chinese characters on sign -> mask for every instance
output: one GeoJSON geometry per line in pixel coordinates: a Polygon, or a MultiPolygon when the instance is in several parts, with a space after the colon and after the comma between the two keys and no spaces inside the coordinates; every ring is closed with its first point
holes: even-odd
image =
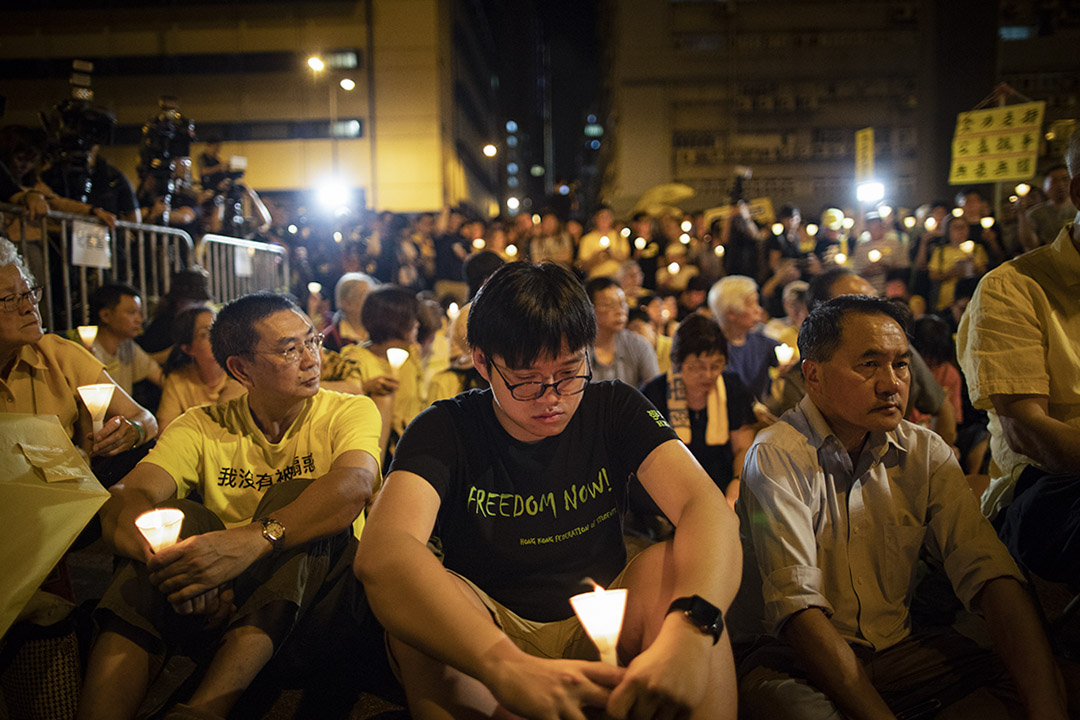
{"type": "Polygon", "coordinates": [[[874,175],[874,132],[872,126],[856,131],[855,136],[855,178],[858,183],[870,181],[874,175]]]}
{"type": "Polygon", "coordinates": [[[955,185],[1030,179],[1035,173],[1045,102],[1030,103],[959,113],[952,148],[952,158],[949,182],[955,185]]]}

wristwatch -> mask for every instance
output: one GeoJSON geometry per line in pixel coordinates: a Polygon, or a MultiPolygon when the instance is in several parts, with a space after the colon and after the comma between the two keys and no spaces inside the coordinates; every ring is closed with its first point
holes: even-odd
{"type": "Polygon", "coordinates": [[[277,552],[281,550],[284,542],[285,530],[283,524],[271,517],[262,518],[262,535],[272,546],[273,552],[277,552]]]}
{"type": "Polygon", "coordinates": [[[700,630],[713,636],[713,644],[717,643],[723,631],[724,625],[722,612],[715,606],[698,595],[679,598],[673,601],[668,609],[667,614],[678,611],[683,612],[687,619],[700,630]]]}

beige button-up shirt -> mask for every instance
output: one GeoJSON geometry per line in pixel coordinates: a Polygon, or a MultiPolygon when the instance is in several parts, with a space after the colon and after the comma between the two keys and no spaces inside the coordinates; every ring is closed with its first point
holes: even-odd
{"type": "Polygon", "coordinates": [[[974,406],[988,411],[992,454],[991,483],[983,497],[983,512],[992,517],[1012,500],[1014,487],[1020,474],[1033,460],[1012,450],[1006,442],[999,417],[993,411],[992,394],[1026,394],[1047,396],[1049,416],[1080,430],[1080,253],[1071,239],[1072,224],[1066,225],[1051,245],[1040,247],[1008,262],[988,273],[982,280],[958,327],[957,346],[961,366],[967,379],[969,395],[974,406]]]}
{"type": "Polygon", "coordinates": [[[871,433],[855,464],[809,397],[805,398],[776,424],[761,432],[746,455],[739,507],[748,560],[760,571],[765,631],[777,634],[791,615],[812,606],[824,610],[843,639],[880,650],[899,642],[910,633],[909,605],[915,585],[917,559],[923,546],[940,559],[958,597],[968,609],[987,580],[1007,576],[1023,581],[1018,568],[980,511],[949,446],[931,431],[904,421],[891,433],[871,433]]]}

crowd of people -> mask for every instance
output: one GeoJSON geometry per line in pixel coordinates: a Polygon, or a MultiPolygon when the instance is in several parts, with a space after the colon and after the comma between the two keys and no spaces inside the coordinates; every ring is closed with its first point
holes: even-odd
{"type": "MultiPolygon", "coordinates": [[[[195,675],[163,710],[170,719],[228,717],[253,684],[315,670],[322,684],[403,695],[413,716],[581,717],[582,707],[604,707],[612,717],[932,717],[949,706],[994,717],[1066,718],[1066,688],[1026,585],[1028,574],[1071,586],[1077,582],[1077,390],[1080,256],[1080,132],[1073,137],[1065,166],[1048,168],[1044,184],[1002,204],[996,217],[976,189],[907,214],[882,204],[856,213],[827,208],[813,223],[788,204],[762,227],[741,199],[719,214],[637,213],[623,221],[601,206],[586,225],[552,211],[487,222],[461,207],[411,217],[385,212],[336,243],[297,237],[268,214],[265,235],[292,250],[295,294],[256,293],[217,304],[199,267],[181,271],[147,323],[138,289],[114,282],[96,287],[90,302],[97,335],[88,345],[43,332],[35,273],[11,242],[0,238],[0,385],[9,411],[54,414],[111,494],[95,531],[122,561],[95,612],[97,627],[79,707],[81,719],[135,717],[170,657],[192,658],[195,675]],[[601,663],[568,602],[595,585],[629,590],[617,666],[601,663]],[[165,506],[185,511],[181,542],[154,552],[134,526],[138,514],[165,506]],[[96,381],[117,385],[103,427],[94,433],[74,388],[96,381]],[[951,628],[956,602],[984,618],[993,651],[951,628]],[[956,596],[916,618],[911,605],[935,576],[956,596]],[[628,560],[626,534],[650,546],[628,560]]],[[[23,173],[9,199],[41,213],[32,152],[3,153],[0,162],[23,173]]],[[[211,152],[200,159],[204,180],[216,171],[211,152]]]]}

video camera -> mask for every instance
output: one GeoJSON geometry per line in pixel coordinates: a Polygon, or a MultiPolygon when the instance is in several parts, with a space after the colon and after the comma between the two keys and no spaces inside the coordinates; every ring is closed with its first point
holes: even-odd
{"type": "Polygon", "coordinates": [[[741,201],[745,201],[744,181],[752,177],[752,169],[746,166],[738,165],[733,170],[735,177],[733,186],[730,197],[731,198],[730,205],[736,205],[741,201]]]}
{"type": "Polygon", "coordinates": [[[190,147],[195,137],[195,129],[194,122],[180,113],[176,97],[160,96],[159,101],[160,112],[143,125],[140,147],[140,163],[138,171],[140,177],[151,175],[166,181],[173,179],[178,159],[190,157],[190,147]]]}

